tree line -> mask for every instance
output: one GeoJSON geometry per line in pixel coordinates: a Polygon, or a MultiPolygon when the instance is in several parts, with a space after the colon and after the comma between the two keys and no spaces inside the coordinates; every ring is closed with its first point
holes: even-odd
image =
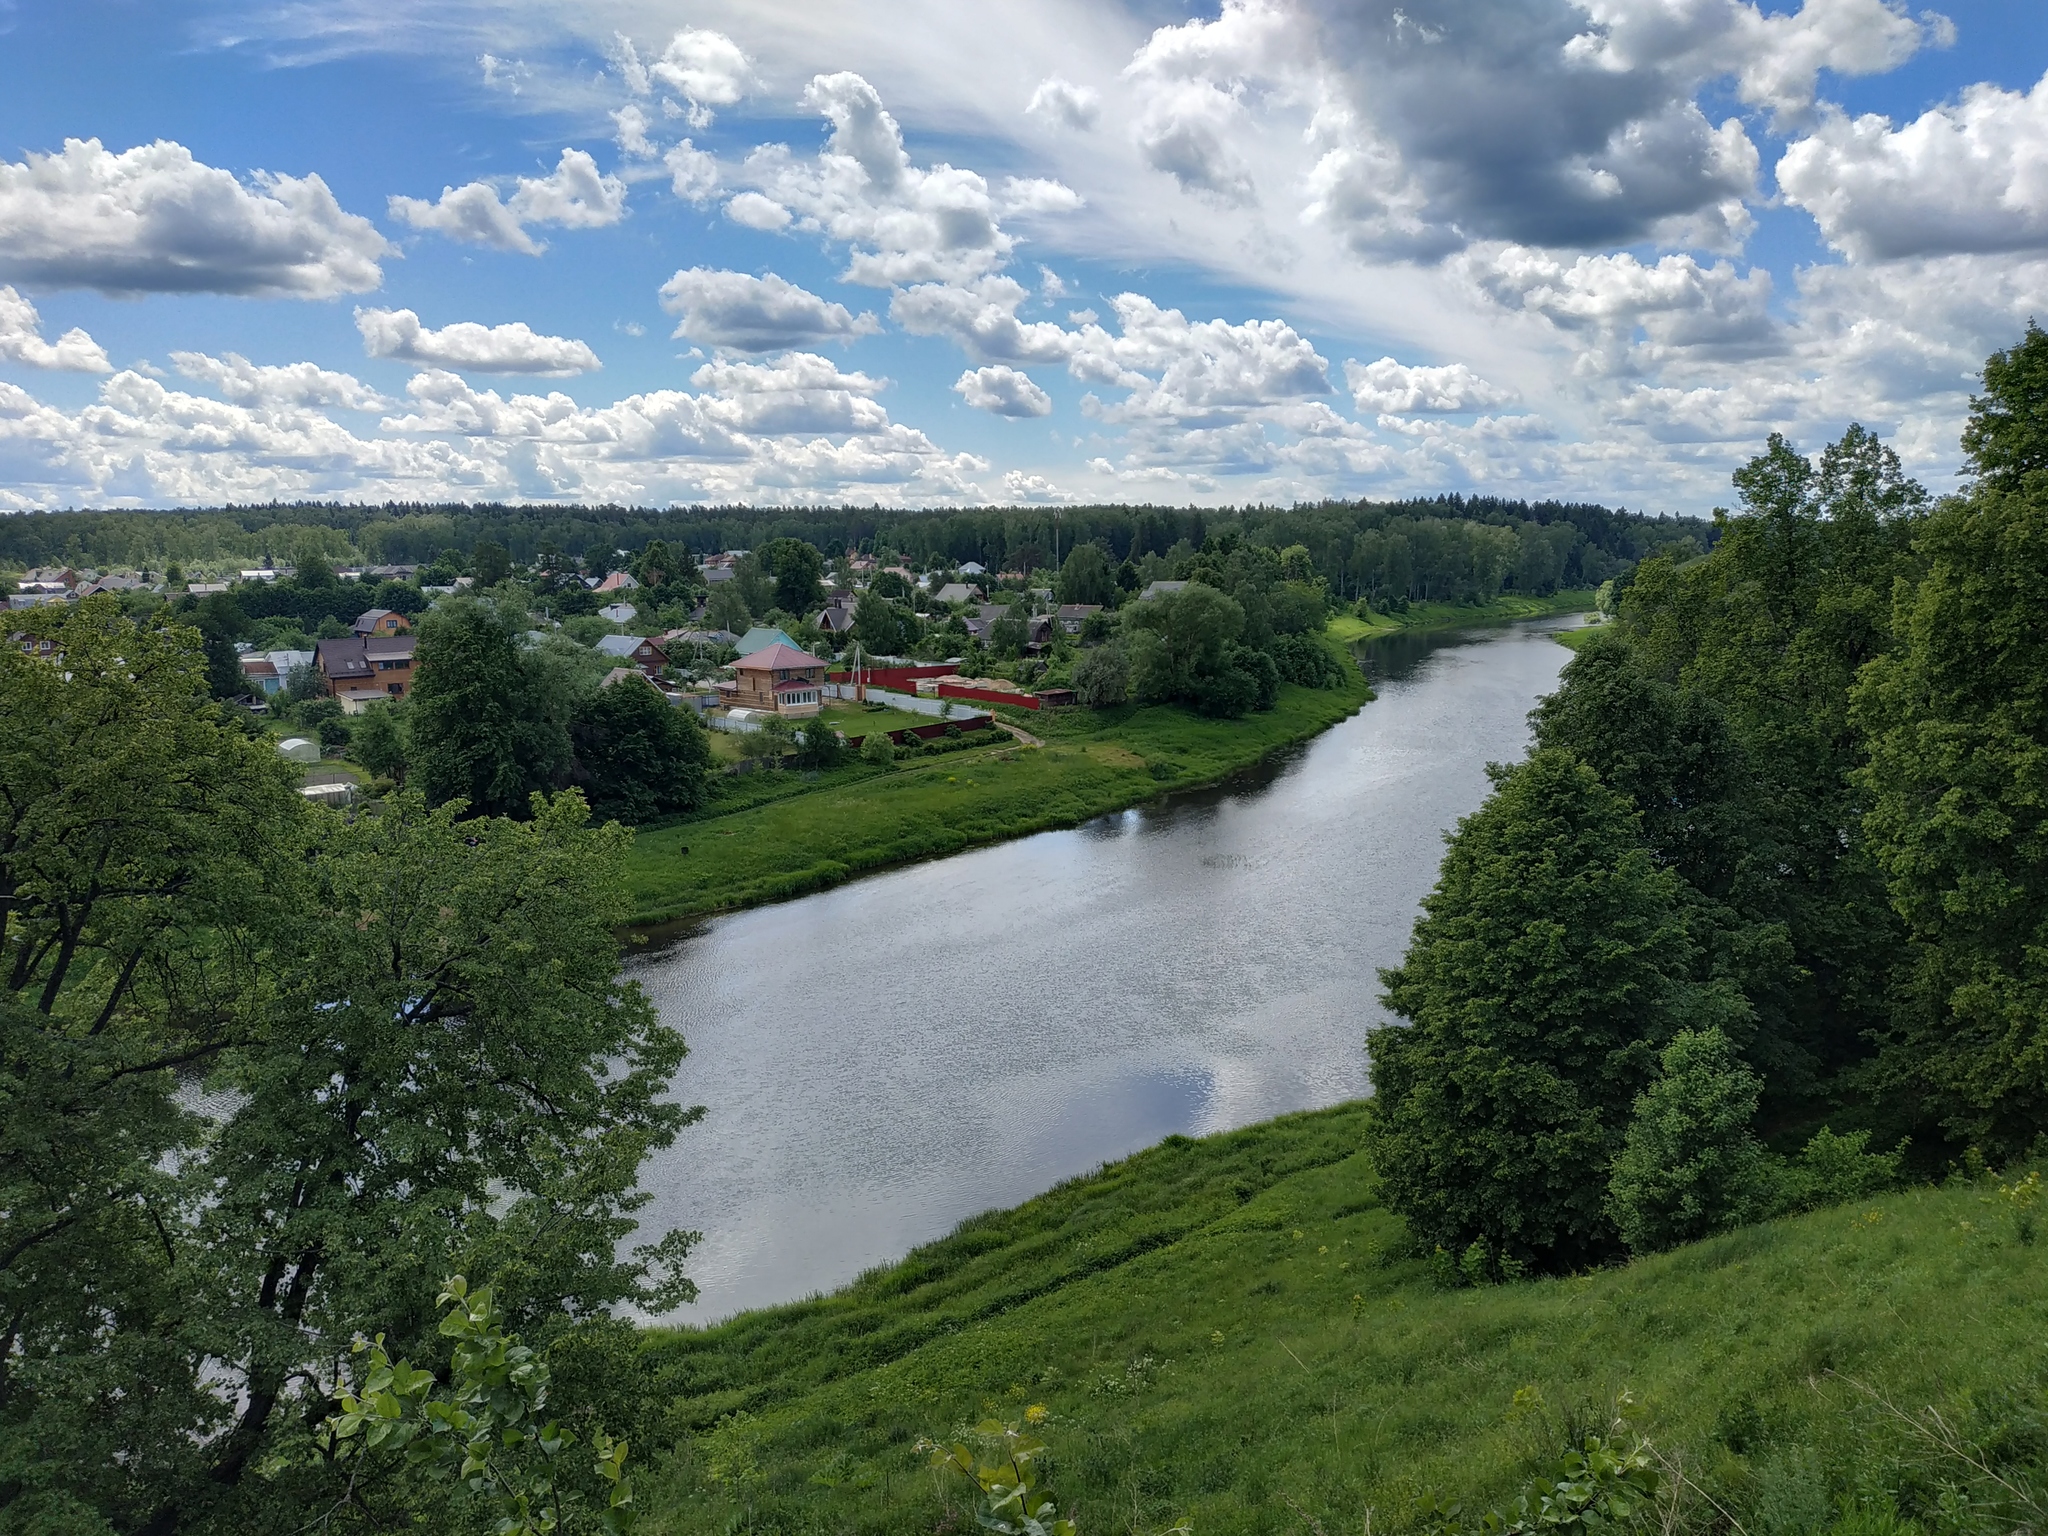
{"type": "Polygon", "coordinates": [[[2048,1116],[2048,690],[2048,337],[2032,326],[2018,346],[1990,358],[1962,440],[1971,484],[1936,502],[1876,437],[1856,425],[1811,462],[1779,436],[1733,477],[1741,502],[1703,559],[1647,559],[1618,584],[1619,620],[1578,654],[1533,717],[1534,750],[1456,830],[1403,962],[1382,975],[1395,1023],[1369,1036],[1378,1114],[1372,1136],[1380,1179],[1418,1239],[1476,1277],[1597,1263],[1882,1182],[1898,1169],[2038,1156],[2048,1116]]]}
{"type": "Polygon", "coordinates": [[[23,514],[0,522],[0,565],[165,570],[168,566],[307,562],[430,565],[450,557],[459,570],[481,543],[502,548],[517,565],[535,565],[552,549],[582,565],[621,569],[653,539],[700,556],[726,549],[757,549],[777,538],[802,541],[832,558],[851,548],[908,560],[919,570],[977,562],[992,571],[1056,569],[1079,543],[1096,543],[1116,563],[1200,547],[1212,534],[1232,532],[1250,542],[1307,548],[1317,573],[1345,599],[1450,600],[1596,585],[1667,545],[1699,553],[1712,544],[1713,526],[1699,519],[1645,516],[1588,504],[1449,496],[1400,502],[1332,501],[1309,506],[1214,509],[1115,506],[971,511],[722,507],[658,509],[545,505],[349,506],[302,504],[190,511],[124,511],[23,514]]]}

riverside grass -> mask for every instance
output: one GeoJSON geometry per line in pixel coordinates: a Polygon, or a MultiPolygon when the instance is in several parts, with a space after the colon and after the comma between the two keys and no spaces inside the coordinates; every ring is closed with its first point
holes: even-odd
{"type": "Polygon", "coordinates": [[[1008,736],[985,748],[910,759],[891,770],[858,763],[811,781],[792,773],[749,775],[738,793],[775,797],[738,810],[714,806],[714,813],[637,834],[627,863],[627,883],[636,927],[791,897],[835,885],[863,871],[948,855],[971,847],[1082,821],[1154,798],[1164,791],[1214,783],[1355,713],[1372,695],[1363,676],[1347,657],[1340,689],[1283,688],[1275,709],[1232,720],[1207,719],[1177,705],[1015,715],[1024,729],[1046,740],[1041,748],[1023,748],[1008,736]]]}
{"type": "MultiPolygon", "coordinates": [[[[2022,1244],[1985,1183],[1914,1189],[1748,1228],[1620,1268],[1575,1277],[1446,1292],[1406,1253],[1401,1223],[1380,1207],[1359,1142],[1369,1105],[1356,1102],[1196,1141],[1177,1137],[1011,1210],[989,1213],[834,1294],[696,1330],[654,1331],[644,1345],[667,1390],[677,1450],[641,1475],[646,1530],[681,1535],[742,1529],[868,1533],[973,1529],[965,1486],[936,1481],[915,1444],[1043,1403],[1046,1484],[1083,1533],[1158,1532],[1187,1519],[1199,1535],[1416,1529],[1419,1497],[1461,1500],[1470,1515],[1505,1502],[1572,1435],[1603,1427],[1626,1392],[1644,1432],[1750,1533],[1854,1529],[1875,1536],[1978,1530],[1938,1517],[1944,1492],[1971,1481],[1869,1393],[1911,1413],[1934,1405],[1967,1435],[2041,1461],[2048,1360],[2048,1249],[2022,1244]]],[[[1696,1500],[1699,1525],[1730,1528],[1696,1500]]]]}

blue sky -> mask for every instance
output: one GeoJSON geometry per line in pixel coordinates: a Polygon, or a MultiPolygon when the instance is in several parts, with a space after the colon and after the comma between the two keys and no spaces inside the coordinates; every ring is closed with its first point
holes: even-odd
{"type": "Polygon", "coordinates": [[[549,4],[432,0],[155,6],[138,0],[15,0],[0,20],[0,508],[330,498],[1005,502],[1106,499],[1217,504],[1470,489],[1696,512],[1728,498],[1727,474],[1777,429],[1811,450],[1861,419],[1936,489],[1953,483],[1956,437],[1975,367],[2048,305],[2048,6],[1991,0],[1914,11],[1899,0],[1244,0],[1187,7],[1094,0],[549,4]]]}

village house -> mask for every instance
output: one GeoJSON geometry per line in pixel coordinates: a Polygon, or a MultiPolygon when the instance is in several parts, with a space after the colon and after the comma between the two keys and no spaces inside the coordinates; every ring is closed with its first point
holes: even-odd
{"type": "Polygon", "coordinates": [[[361,632],[368,613],[357,621],[358,632],[344,639],[318,641],[314,661],[328,694],[338,700],[346,713],[357,714],[370,703],[403,699],[409,691],[414,674],[416,638],[409,633],[361,632]]]}
{"type": "Polygon", "coordinates": [[[406,616],[393,610],[378,608],[366,611],[355,620],[352,628],[355,634],[363,636],[375,635],[384,637],[411,632],[411,622],[406,616]]]}
{"type": "Polygon", "coordinates": [[[813,620],[816,625],[824,634],[837,635],[849,633],[853,629],[857,600],[848,596],[834,598],[813,620]]]}
{"type": "Polygon", "coordinates": [[[1055,616],[1061,630],[1069,636],[1078,636],[1089,618],[1103,610],[1101,605],[1069,604],[1058,607],[1055,616]]]}
{"type": "Polygon", "coordinates": [[[826,675],[826,662],[790,645],[774,644],[743,657],[735,663],[735,684],[719,688],[725,702],[735,707],[772,712],[785,718],[808,718],[819,712],[826,675]]]}
{"type": "Polygon", "coordinates": [[[942,585],[934,596],[937,602],[949,605],[971,601],[975,594],[975,589],[964,583],[953,582],[942,585]]]}
{"type": "Polygon", "coordinates": [[[627,635],[601,636],[594,649],[600,654],[633,665],[650,678],[669,663],[665,649],[658,639],[627,635]]]}
{"type": "Polygon", "coordinates": [[[599,593],[609,593],[636,589],[641,585],[629,572],[615,571],[607,575],[601,580],[591,584],[593,590],[599,593]]]}

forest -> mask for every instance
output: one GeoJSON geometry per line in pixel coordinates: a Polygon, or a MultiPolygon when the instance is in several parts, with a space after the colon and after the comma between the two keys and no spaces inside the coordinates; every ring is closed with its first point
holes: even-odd
{"type": "Polygon", "coordinates": [[[330,564],[429,564],[452,550],[458,569],[480,542],[504,548],[517,565],[531,565],[555,549],[587,565],[625,561],[655,539],[683,547],[697,556],[796,538],[833,557],[848,549],[891,555],[922,571],[976,562],[994,572],[1057,568],[1076,545],[1094,542],[1117,564],[1201,547],[1214,533],[1234,533],[1247,543],[1307,548],[1317,574],[1346,601],[1478,601],[1506,591],[1533,593],[1596,586],[1641,559],[1666,548],[1682,557],[1704,552],[1716,537],[1714,524],[1700,519],[1640,515],[1598,506],[1450,495],[1427,500],[1210,510],[1122,506],[905,512],[872,509],[681,508],[664,511],[616,507],[514,506],[272,506],[222,510],[40,513],[0,519],[0,567],[69,566],[163,571],[168,565],[220,571],[318,556],[330,564]]]}

